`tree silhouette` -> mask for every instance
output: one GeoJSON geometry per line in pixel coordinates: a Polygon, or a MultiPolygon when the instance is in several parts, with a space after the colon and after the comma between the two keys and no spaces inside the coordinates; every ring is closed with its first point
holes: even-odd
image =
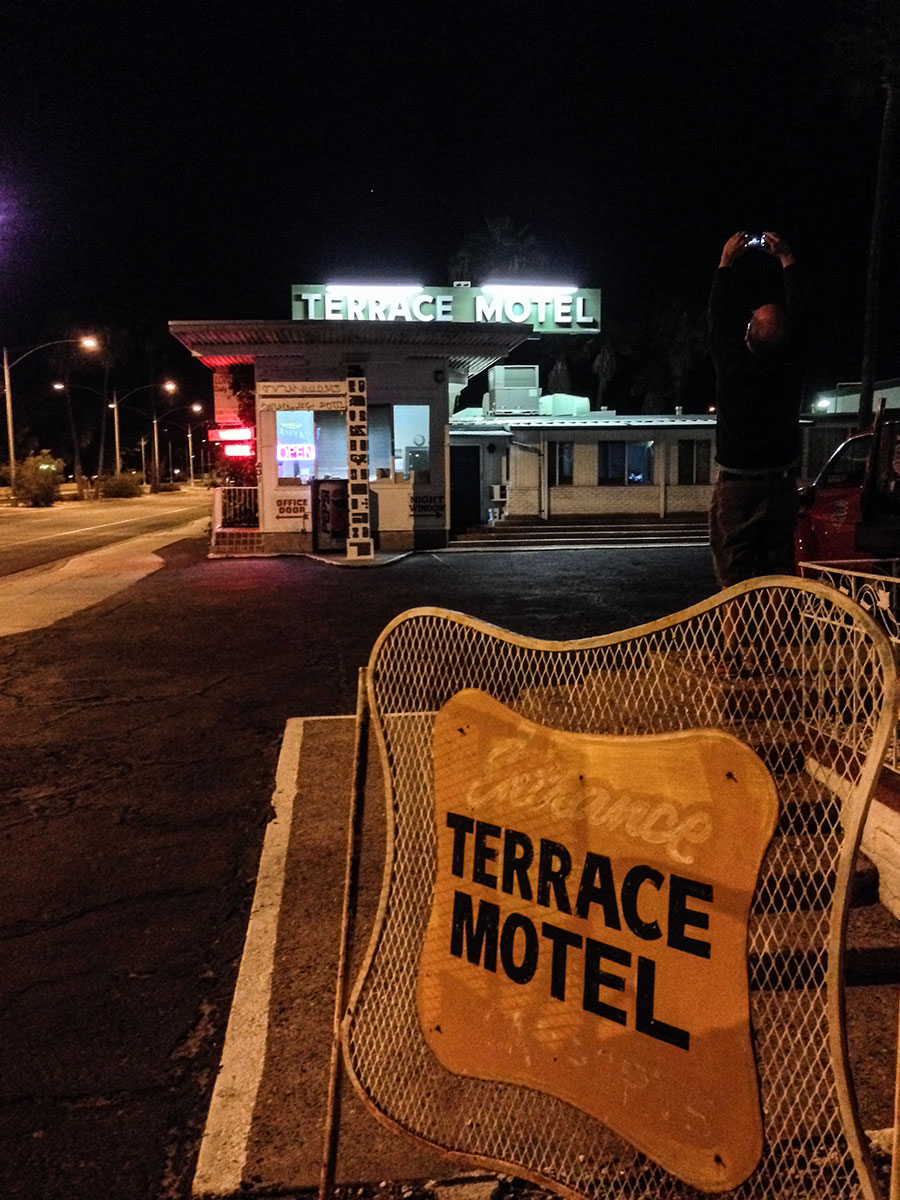
{"type": "Polygon", "coordinates": [[[509,215],[487,218],[482,227],[466,238],[449,263],[450,278],[480,284],[494,277],[504,279],[527,279],[534,282],[549,270],[550,256],[528,226],[520,226],[509,215]]]}

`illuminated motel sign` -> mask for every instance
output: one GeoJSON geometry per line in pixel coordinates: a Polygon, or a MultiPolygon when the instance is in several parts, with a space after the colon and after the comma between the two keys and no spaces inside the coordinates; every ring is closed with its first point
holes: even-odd
{"type": "Polygon", "coordinates": [[[295,285],[292,289],[292,318],[299,321],[370,321],[415,324],[528,324],[538,333],[584,333],[600,329],[601,294],[599,289],[579,289],[574,287],[520,284],[500,284],[481,287],[438,287],[335,284],[331,285],[295,285]]]}

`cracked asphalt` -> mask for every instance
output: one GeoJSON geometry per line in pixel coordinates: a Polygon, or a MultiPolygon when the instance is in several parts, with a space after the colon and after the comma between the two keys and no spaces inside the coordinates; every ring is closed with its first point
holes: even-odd
{"type": "Polygon", "coordinates": [[[44,628],[0,637],[0,940],[0,1195],[6,1200],[177,1200],[187,1197],[226,1025],[270,802],[281,735],[287,718],[353,712],[358,671],[383,625],[407,608],[430,604],[461,610],[525,634],[560,639],[610,632],[673,612],[716,590],[705,549],[662,549],[410,557],[381,568],[346,570],[300,558],[207,561],[205,538],[197,530],[158,551],[163,566],[104,599],[44,628]]]}

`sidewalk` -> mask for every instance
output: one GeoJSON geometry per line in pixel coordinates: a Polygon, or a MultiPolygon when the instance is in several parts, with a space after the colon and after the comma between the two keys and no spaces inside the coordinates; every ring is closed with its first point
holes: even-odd
{"type": "Polygon", "coordinates": [[[0,637],[41,629],[114,595],[161,567],[163,562],[156,552],[176,540],[200,534],[209,522],[205,516],[176,529],[145,534],[56,563],[27,570],[0,580],[2,603],[0,610],[0,637]]]}

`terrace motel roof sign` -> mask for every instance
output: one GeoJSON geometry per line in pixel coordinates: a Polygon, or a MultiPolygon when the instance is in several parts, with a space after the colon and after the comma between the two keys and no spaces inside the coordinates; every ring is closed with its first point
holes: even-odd
{"type": "Polygon", "coordinates": [[[531,327],[533,334],[596,332],[600,327],[601,293],[599,289],[580,289],[570,286],[519,284],[508,283],[475,287],[464,285],[425,288],[419,285],[376,285],[334,284],[293,285],[292,290],[292,319],[298,321],[333,321],[452,325],[518,324],[531,327]]]}

